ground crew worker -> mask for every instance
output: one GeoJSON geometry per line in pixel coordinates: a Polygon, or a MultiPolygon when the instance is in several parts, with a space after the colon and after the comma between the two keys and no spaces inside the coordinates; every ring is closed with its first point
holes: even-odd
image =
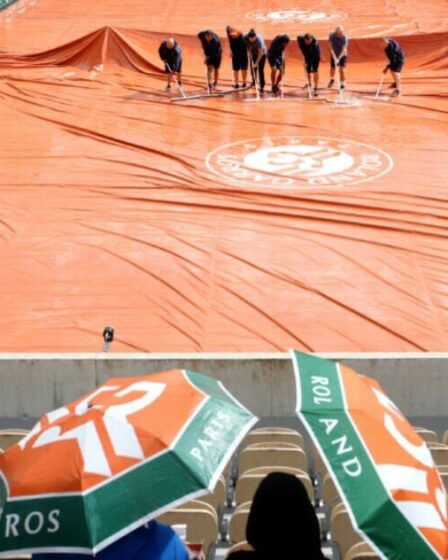
{"type": "Polygon", "coordinates": [[[307,76],[307,83],[305,87],[312,87],[311,80],[311,76],[313,75],[314,88],[313,91],[314,96],[318,95],[319,76],[320,54],[320,47],[319,42],[313,35],[306,33],[305,35],[297,37],[298,46],[304,57],[305,69],[307,76]]]}
{"type": "Polygon", "coordinates": [[[395,97],[401,94],[401,72],[405,62],[405,56],[403,51],[398,42],[393,39],[388,38],[384,38],[382,42],[386,43],[385,52],[389,62],[383,71],[385,74],[390,71],[394,80],[391,85],[394,89],[392,96],[395,97]]]}
{"type": "Polygon", "coordinates": [[[239,89],[239,74],[241,71],[242,85],[243,89],[247,87],[247,80],[248,58],[246,39],[245,35],[240,31],[230,26],[227,26],[226,30],[229,42],[231,53],[233,74],[234,78],[233,89],[239,89]]]}
{"type": "Polygon", "coordinates": [[[284,35],[277,35],[273,40],[268,50],[267,56],[271,69],[271,75],[272,93],[278,93],[280,90],[280,85],[285,73],[285,50],[290,40],[288,35],[282,34],[284,35]]]}
{"type": "Polygon", "coordinates": [[[207,76],[208,84],[207,89],[217,88],[219,77],[219,69],[221,65],[222,55],[222,47],[220,39],[217,34],[210,30],[206,30],[198,34],[198,38],[200,39],[205,56],[205,63],[207,66],[207,76]]]}
{"type": "Polygon", "coordinates": [[[168,39],[162,42],[159,48],[159,55],[164,64],[167,77],[167,85],[165,89],[167,91],[171,91],[171,84],[174,79],[181,87],[182,83],[181,81],[182,61],[182,52],[178,44],[173,37],[169,37],[168,39]]]}
{"type": "Polygon", "coordinates": [[[348,50],[348,38],[345,34],[342,26],[337,26],[334,32],[329,35],[329,44],[331,52],[331,65],[330,80],[328,84],[328,88],[333,87],[336,70],[336,66],[339,68],[340,86],[341,90],[345,90],[345,69],[347,64],[348,50]]]}
{"type": "Polygon", "coordinates": [[[252,85],[256,87],[256,80],[259,79],[259,93],[263,95],[265,84],[265,80],[264,69],[266,61],[266,46],[263,37],[256,33],[255,29],[251,29],[247,35],[247,45],[251,64],[253,72],[253,77],[252,85]]]}

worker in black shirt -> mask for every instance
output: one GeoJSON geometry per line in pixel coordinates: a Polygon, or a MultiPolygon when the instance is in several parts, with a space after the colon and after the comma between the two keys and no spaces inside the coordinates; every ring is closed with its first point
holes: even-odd
{"type": "Polygon", "coordinates": [[[257,87],[260,95],[264,95],[265,79],[264,70],[266,59],[266,54],[267,52],[265,42],[262,36],[256,33],[255,29],[251,29],[246,36],[246,41],[252,72],[252,86],[257,87]]]}
{"type": "Polygon", "coordinates": [[[181,87],[182,56],[182,52],[178,44],[173,37],[171,37],[162,42],[159,48],[159,55],[164,64],[168,82],[166,87],[166,91],[171,91],[171,85],[173,78],[181,87]]]}
{"type": "Polygon", "coordinates": [[[394,81],[391,85],[394,89],[392,96],[395,97],[401,94],[401,72],[405,62],[405,56],[403,51],[398,42],[393,39],[388,38],[384,38],[382,42],[386,43],[385,52],[388,62],[387,66],[386,66],[383,71],[385,75],[390,70],[394,81]]]}
{"type": "Polygon", "coordinates": [[[267,56],[271,69],[271,73],[272,93],[278,93],[280,90],[280,84],[285,72],[285,50],[290,40],[288,35],[282,34],[284,35],[277,35],[273,40],[268,50],[267,56]]]}
{"type": "Polygon", "coordinates": [[[307,76],[307,83],[305,87],[311,87],[311,75],[313,75],[314,87],[313,92],[314,96],[318,95],[320,55],[320,47],[319,42],[315,37],[308,33],[297,37],[298,46],[304,57],[305,69],[307,76]]]}
{"type": "Polygon", "coordinates": [[[239,89],[239,73],[241,70],[242,84],[243,89],[247,87],[248,54],[245,35],[240,31],[230,26],[227,26],[226,30],[229,42],[231,52],[233,76],[234,76],[234,80],[233,89],[239,89]]]}
{"type": "Polygon", "coordinates": [[[205,63],[207,66],[207,74],[208,84],[207,88],[215,88],[218,86],[219,74],[219,69],[221,65],[222,55],[222,48],[220,39],[217,34],[210,30],[206,30],[198,34],[198,38],[200,39],[205,56],[205,63]]]}

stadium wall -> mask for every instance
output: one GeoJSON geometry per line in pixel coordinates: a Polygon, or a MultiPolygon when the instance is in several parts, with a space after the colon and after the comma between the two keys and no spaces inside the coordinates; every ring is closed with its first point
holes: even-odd
{"type": "MultiPolygon", "coordinates": [[[[280,353],[258,354],[105,354],[0,354],[0,418],[18,419],[35,418],[72,400],[91,390],[112,376],[138,375],[177,368],[185,368],[219,378],[236,397],[260,417],[294,417],[294,381],[292,365],[288,355],[280,353]]],[[[361,354],[319,354],[320,356],[338,360],[362,373],[376,378],[406,415],[420,417],[447,416],[448,390],[448,353],[387,354],[361,354]]]]}

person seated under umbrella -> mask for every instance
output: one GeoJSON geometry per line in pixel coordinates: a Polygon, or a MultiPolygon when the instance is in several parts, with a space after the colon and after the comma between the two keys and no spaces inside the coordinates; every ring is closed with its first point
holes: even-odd
{"type": "MultiPolygon", "coordinates": [[[[188,552],[180,539],[171,527],[165,526],[160,524],[155,521],[150,521],[107,547],[98,553],[95,557],[98,560],[189,560],[188,552]]],[[[32,555],[33,560],[85,560],[94,556],[82,554],[68,553],[41,553],[32,555]]]]}
{"type": "Polygon", "coordinates": [[[250,511],[246,531],[247,540],[254,550],[250,551],[239,551],[231,553],[227,560],[276,560],[293,558],[297,560],[326,560],[321,551],[319,523],[305,487],[301,481],[293,475],[279,472],[275,472],[268,475],[260,484],[255,494],[250,511]]]}

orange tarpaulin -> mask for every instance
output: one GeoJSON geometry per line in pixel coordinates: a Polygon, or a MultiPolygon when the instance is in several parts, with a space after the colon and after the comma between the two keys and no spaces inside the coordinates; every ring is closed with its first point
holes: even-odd
{"type": "Polygon", "coordinates": [[[298,5],[287,2],[172,0],[150,2],[105,0],[68,2],[46,0],[19,2],[0,13],[0,125],[2,166],[0,184],[0,351],[98,351],[103,326],[114,324],[117,335],[113,351],[270,351],[295,347],[316,351],[403,351],[448,349],[447,161],[448,7],[439,0],[427,2],[354,3],[343,0],[298,5]],[[173,103],[167,93],[157,46],[173,32],[185,55],[183,85],[188,94],[204,92],[205,70],[197,31],[210,27],[223,37],[222,90],[231,88],[230,58],[224,30],[227,23],[246,30],[253,26],[269,41],[278,33],[289,33],[293,39],[287,49],[284,97],[255,101],[254,90],[218,98],[173,103]],[[309,30],[322,39],[321,86],[325,86],[329,75],[327,35],[338,24],[343,24],[350,38],[347,79],[349,105],[334,105],[335,93],[324,90],[316,102],[306,99],[302,61],[294,38],[309,30]],[[385,62],[380,35],[394,35],[407,53],[401,98],[372,100],[385,62]]]}

